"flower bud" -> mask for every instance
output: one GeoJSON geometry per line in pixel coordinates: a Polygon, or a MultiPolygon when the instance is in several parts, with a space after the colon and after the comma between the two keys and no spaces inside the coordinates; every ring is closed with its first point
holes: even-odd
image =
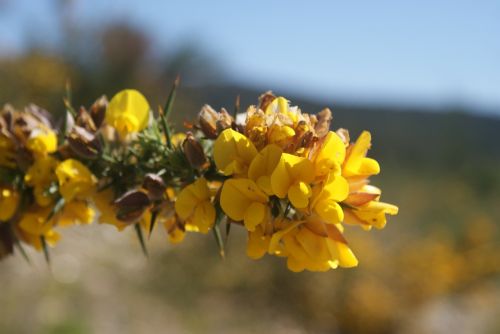
{"type": "Polygon", "coordinates": [[[232,117],[223,107],[218,115],[218,118],[216,124],[217,136],[224,130],[228,128],[231,128],[234,121],[233,117],[232,117]]]}
{"type": "Polygon", "coordinates": [[[321,138],[322,137],[329,133],[330,128],[330,124],[332,120],[332,113],[330,109],[326,108],[317,114],[317,122],[315,126],[315,129],[317,136],[321,138]]]}
{"type": "Polygon", "coordinates": [[[133,190],[123,194],[120,198],[116,199],[114,203],[118,210],[116,216],[118,220],[129,223],[134,223],[141,218],[146,209],[152,204],[148,196],[145,192],[138,190],[133,190]]]}
{"type": "Polygon", "coordinates": [[[147,173],[149,174],[146,174],[143,182],[143,188],[147,190],[149,198],[152,200],[158,200],[162,198],[164,193],[165,193],[166,187],[166,186],[163,180],[159,175],[151,173],[147,173]]]}
{"type": "Polygon", "coordinates": [[[74,126],[71,131],[68,135],[67,139],[70,147],[74,153],[84,158],[91,159],[97,158],[100,154],[102,148],[101,143],[98,137],[84,128],[79,126],[74,126]]]}
{"type": "Polygon", "coordinates": [[[96,100],[90,108],[90,114],[93,120],[96,127],[99,128],[102,124],[104,120],[108,104],[108,100],[106,96],[104,95],[100,97],[100,98],[96,100]]]}
{"type": "Polygon", "coordinates": [[[217,129],[217,124],[218,116],[216,111],[212,107],[208,105],[204,105],[201,110],[198,117],[199,124],[202,131],[207,138],[212,139],[216,139],[218,134],[217,129]]]}
{"type": "Polygon", "coordinates": [[[81,107],[78,112],[77,116],[76,117],[76,125],[87,130],[92,133],[96,132],[97,129],[92,117],[90,113],[83,107],[81,107]]]}
{"type": "Polygon", "coordinates": [[[191,166],[196,169],[200,169],[206,166],[208,162],[206,157],[202,145],[195,138],[192,133],[188,133],[186,138],[183,143],[183,147],[184,153],[191,166]]]}

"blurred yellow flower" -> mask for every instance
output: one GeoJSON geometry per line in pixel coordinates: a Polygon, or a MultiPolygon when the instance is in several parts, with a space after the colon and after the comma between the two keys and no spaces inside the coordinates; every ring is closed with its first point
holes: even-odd
{"type": "Polygon", "coordinates": [[[79,161],[72,159],[67,159],[59,164],[56,168],[55,172],[59,183],[59,192],[64,198],[66,202],[69,202],[78,196],[83,196],[90,195],[97,181],[88,168],[79,161]]]}
{"type": "Polygon", "coordinates": [[[146,99],[139,91],[131,89],[127,89],[121,91],[114,96],[111,100],[106,111],[105,119],[107,123],[116,129],[122,138],[125,138],[127,134],[138,132],[142,130],[147,126],[149,119],[150,107],[146,99]]]}
{"type": "Polygon", "coordinates": [[[248,238],[246,252],[247,256],[255,260],[260,258],[264,256],[268,252],[271,239],[271,236],[264,233],[264,228],[261,224],[252,231],[248,232],[248,238]]]}
{"type": "Polygon", "coordinates": [[[121,221],[116,218],[116,211],[114,207],[113,203],[115,199],[113,189],[109,188],[101,191],[96,191],[93,193],[91,195],[92,200],[99,212],[98,222],[101,224],[109,224],[114,226],[120,231],[129,225],[129,224],[121,221]]]}
{"type": "Polygon", "coordinates": [[[175,209],[180,218],[186,222],[186,229],[192,231],[207,233],[214,223],[216,214],[215,209],[211,202],[211,195],[205,178],[199,178],[193,183],[182,189],[177,198],[175,204],[175,209]]]}
{"type": "Polygon", "coordinates": [[[257,154],[257,151],[253,143],[246,137],[240,133],[232,129],[225,129],[214,142],[213,155],[217,168],[225,175],[230,175],[234,174],[239,175],[245,175],[249,166],[253,159],[257,154]]]}
{"type": "Polygon", "coordinates": [[[37,128],[32,131],[26,143],[26,147],[31,151],[36,154],[43,155],[57,151],[57,136],[55,132],[51,129],[41,124],[39,124],[37,128]]]}
{"type": "Polygon", "coordinates": [[[51,183],[57,180],[55,172],[58,163],[58,160],[49,155],[37,156],[34,162],[28,169],[24,177],[26,184],[34,188],[33,193],[36,203],[40,206],[44,207],[49,205],[53,202],[55,194],[52,195],[47,192],[47,189],[51,183]]]}
{"type": "Polygon", "coordinates": [[[20,197],[18,192],[12,189],[0,186],[0,222],[7,221],[13,217],[17,210],[20,201],[20,197]]]}
{"type": "Polygon", "coordinates": [[[226,215],[235,221],[243,221],[246,228],[250,231],[254,231],[256,226],[266,221],[269,217],[269,210],[267,205],[268,199],[267,195],[261,190],[254,181],[247,179],[230,179],[225,181],[221,191],[220,203],[222,208],[226,215]]]}

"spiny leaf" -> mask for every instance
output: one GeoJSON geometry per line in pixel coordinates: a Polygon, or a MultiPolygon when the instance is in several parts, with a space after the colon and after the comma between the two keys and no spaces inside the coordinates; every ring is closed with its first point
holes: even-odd
{"type": "Polygon", "coordinates": [[[50,255],[47,242],[46,241],[45,236],[41,235],[43,236],[40,236],[40,239],[44,255],[46,262],[50,267],[50,255]]]}
{"type": "Polygon", "coordinates": [[[166,139],[168,149],[172,149],[171,134],[167,121],[168,116],[172,109],[175,98],[176,92],[180,82],[180,76],[177,76],[174,82],[171,90],[167,99],[167,101],[163,110],[160,107],[159,113],[161,122],[164,132],[166,139]]]}
{"type": "Polygon", "coordinates": [[[22,256],[26,261],[27,263],[31,264],[31,261],[29,257],[24,248],[19,240],[19,239],[16,238],[15,241],[15,243],[20,252],[22,256]]]}
{"type": "Polygon", "coordinates": [[[152,210],[151,215],[150,226],[149,230],[149,234],[148,238],[151,238],[152,233],[155,226],[156,220],[158,216],[158,210],[152,210]]]}
{"type": "Polygon", "coordinates": [[[220,225],[222,221],[222,220],[225,216],[220,206],[217,203],[216,208],[216,220],[213,229],[214,236],[216,240],[217,244],[219,248],[219,253],[220,255],[224,260],[225,256],[225,247],[224,243],[220,229],[220,225]]]}
{"type": "Polygon", "coordinates": [[[139,223],[136,223],[134,226],[143,252],[146,257],[149,257],[147,249],[144,238],[141,227],[139,223]]]}
{"type": "Polygon", "coordinates": [[[64,197],[60,197],[47,217],[44,224],[47,224],[54,216],[62,210],[65,204],[65,200],[64,197]]]}

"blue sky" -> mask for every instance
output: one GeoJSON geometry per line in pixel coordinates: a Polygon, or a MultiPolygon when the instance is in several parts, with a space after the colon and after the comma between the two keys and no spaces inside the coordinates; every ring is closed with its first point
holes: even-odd
{"type": "MultiPolygon", "coordinates": [[[[158,48],[180,45],[193,40],[220,62],[233,79],[242,83],[249,83],[262,89],[287,90],[325,99],[336,98],[362,103],[407,103],[437,106],[456,104],[487,109],[500,115],[500,1],[421,0],[417,1],[284,1],[190,1],[116,1],[78,0],[74,2],[73,16],[79,23],[99,25],[114,19],[126,19],[143,28],[153,36],[158,48]]],[[[26,43],[26,36],[52,42],[56,37],[53,1],[31,0],[0,0],[0,51],[9,52],[21,50],[26,43]]]]}

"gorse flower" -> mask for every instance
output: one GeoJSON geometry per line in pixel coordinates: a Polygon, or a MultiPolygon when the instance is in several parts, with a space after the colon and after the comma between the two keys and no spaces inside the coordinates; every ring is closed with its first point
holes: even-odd
{"type": "MultiPolygon", "coordinates": [[[[113,225],[120,231],[133,226],[144,252],[147,252],[145,234],[151,234],[156,226],[162,226],[168,240],[174,244],[180,243],[192,232],[206,234],[212,230],[222,255],[225,248],[220,229],[222,224],[243,226],[248,235],[246,251],[250,258],[259,259],[267,254],[285,259],[290,271],[325,271],[341,267],[355,267],[358,261],[345,236],[345,225],[356,224],[367,230],[374,226],[379,229],[386,225],[386,215],[397,215],[398,207],[380,201],[381,189],[369,184],[369,177],[380,173],[378,161],[366,156],[371,144],[371,134],[365,130],[353,144],[347,130],[330,131],[332,112],[326,108],[316,115],[304,113],[285,98],[266,93],[261,96],[257,105],[251,106],[244,113],[232,116],[223,108],[218,112],[207,105],[203,106],[195,122],[185,124],[189,131],[173,133],[167,118],[172,109],[177,80],[165,106],[155,118],[146,99],[139,91],[128,89],[117,93],[108,104],[106,97],[99,98],[88,110],[83,107],[73,114],[62,135],[52,126],[47,113],[32,104],[22,112],[6,106],[0,115],[0,221],[17,240],[45,252],[60,239],[59,228],[96,222],[113,225]]],[[[68,113],[74,109],[67,100],[68,113]]]]}
{"type": "Polygon", "coordinates": [[[141,93],[136,90],[131,89],[127,89],[116,94],[110,101],[106,111],[105,119],[108,124],[114,127],[123,138],[129,134],[138,132],[144,129],[148,124],[150,108],[146,98],[141,93]]]}

